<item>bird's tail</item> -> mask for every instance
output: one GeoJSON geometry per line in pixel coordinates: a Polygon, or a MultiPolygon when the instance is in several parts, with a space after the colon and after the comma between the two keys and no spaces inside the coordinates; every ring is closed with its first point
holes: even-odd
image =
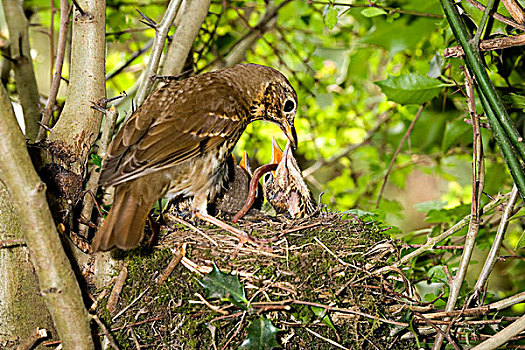
{"type": "Polygon", "coordinates": [[[131,249],[139,245],[142,238],[145,224],[148,214],[156,199],[152,199],[142,193],[137,192],[137,186],[131,186],[127,183],[116,186],[115,191],[113,206],[98,232],[96,234],[92,244],[92,249],[94,252],[101,251],[108,251],[114,248],[125,249],[131,249]]]}

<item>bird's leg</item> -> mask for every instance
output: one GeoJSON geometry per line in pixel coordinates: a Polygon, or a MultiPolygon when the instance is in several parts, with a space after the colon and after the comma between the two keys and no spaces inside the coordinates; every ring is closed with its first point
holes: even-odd
{"type": "Polygon", "coordinates": [[[240,242],[239,241],[240,246],[244,245],[245,243],[249,242],[261,248],[261,245],[257,242],[245,232],[226,223],[209,214],[206,212],[198,210],[195,210],[194,213],[197,218],[203,221],[208,222],[229,232],[233,234],[238,238],[240,242]]]}

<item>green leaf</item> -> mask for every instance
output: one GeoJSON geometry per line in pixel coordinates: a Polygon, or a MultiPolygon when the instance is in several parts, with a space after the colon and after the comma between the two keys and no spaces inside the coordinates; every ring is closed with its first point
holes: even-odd
{"type": "Polygon", "coordinates": [[[238,349],[259,350],[270,350],[276,347],[280,347],[277,341],[276,337],[278,330],[269,320],[262,316],[257,320],[253,321],[250,325],[247,330],[247,336],[238,349]]]}
{"type": "Polygon", "coordinates": [[[448,285],[448,281],[447,274],[446,274],[442,265],[438,265],[431,268],[429,270],[427,274],[430,279],[434,282],[442,282],[448,285]]]}
{"type": "Polygon", "coordinates": [[[449,151],[452,147],[458,144],[467,144],[472,141],[472,126],[469,125],[461,119],[457,119],[447,123],[443,140],[442,145],[442,152],[445,153],[449,151]]]}
{"type": "Polygon", "coordinates": [[[525,109],[525,96],[516,94],[517,93],[511,93],[502,97],[503,101],[511,104],[511,107],[519,109],[525,109]]]}
{"type": "MultiPolygon", "coordinates": [[[[462,5],[461,5],[467,14],[471,19],[476,27],[478,26],[480,22],[483,15],[483,11],[481,11],[474,6],[467,2],[462,2],[462,5]]],[[[507,35],[506,24],[505,24],[497,20],[491,19],[489,16],[488,26],[489,24],[490,34],[500,34],[507,35]]],[[[502,15],[506,17],[510,17],[510,15],[504,6],[503,2],[498,2],[497,12],[502,15]]],[[[481,2],[485,7],[488,0],[482,0],[481,2]]],[[[489,33],[487,31],[486,35],[487,37],[489,33]]]]}
{"type": "Polygon", "coordinates": [[[524,247],[525,245],[525,231],[523,231],[514,249],[514,250],[518,250],[524,247]]]}
{"type": "Polygon", "coordinates": [[[324,308],[312,306],[311,307],[312,312],[317,316],[318,320],[319,319],[325,324],[329,327],[335,331],[336,330],[328,314],[326,309],[324,308]]]}
{"type": "Polygon", "coordinates": [[[378,16],[383,15],[388,13],[384,10],[380,8],[373,7],[370,7],[363,9],[361,12],[362,15],[369,18],[378,16]]]}
{"type": "Polygon", "coordinates": [[[206,298],[217,298],[229,301],[240,307],[244,307],[250,303],[246,298],[244,289],[237,275],[227,274],[221,272],[214,262],[213,265],[213,270],[197,282],[206,290],[206,298]]]}
{"type": "Polygon", "coordinates": [[[404,16],[392,22],[381,16],[370,19],[374,22],[374,26],[370,29],[369,33],[362,37],[359,41],[361,43],[375,45],[382,47],[389,51],[391,55],[407,49],[412,49],[416,47],[420,41],[424,40],[430,36],[432,32],[436,31],[439,28],[435,25],[440,21],[433,18],[425,18],[409,19],[411,16],[404,16]]]}
{"type": "Polygon", "coordinates": [[[420,212],[425,213],[433,209],[436,210],[443,209],[448,203],[442,201],[438,199],[439,200],[434,200],[425,202],[421,202],[414,205],[415,209],[420,212]]]}
{"type": "Polygon", "coordinates": [[[438,95],[445,84],[441,83],[439,80],[416,74],[409,74],[396,77],[390,76],[386,80],[375,82],[381,89],[383,93],[387,96],[389,100],[405,105],[410,104],[415,104],[419,105],[432,99],[438,95]]]}
{"type": "Polygon", "coordinates": [[[91,154],[90,156],[91,158],[91,162],[95,165],[99,167],[101,167],[102,159],[99,155],[95,154],[91,154]]]}
{"type": "Polygon", "coordinates": [[[324,20],[325,24],[328,29],[333,29],[337,23],[338,21],[338,9],[332,6],[327,8],[327,9],[324,13],[324,20]]]}

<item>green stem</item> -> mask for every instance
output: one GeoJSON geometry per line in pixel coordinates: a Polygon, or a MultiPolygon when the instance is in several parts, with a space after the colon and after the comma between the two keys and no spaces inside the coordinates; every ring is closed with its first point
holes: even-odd
{"type": "Polygon", "coordinates": [[[525,160],[525,145],[503,105],[484,67],[479,51],[475,48],[470,35],[461,19],[456,7],[450,0],[440,0],[446,16],[456,38],[462,47],[465,53],[465,60],[467,66],[474,76],[477,90],[482,100],[483,105],[497,142],[503,154],[508,167],[516,184],[520,191],[520,195],[525,199],[525,176],[516,152],[518,153],[522,160],[525,160]]]}
{"type": "Polygon", "coordinates": [[[506,136],[501,124],[498,122],[496,117],[485,95],[481,93],[478,87],[478,92],[483,108],[484,109],[492,131],[501,150],[512,177],[522,197],[525,192],[525,177],[523,172],[523,168],[514,149],[506,136]]]}
{"type": "Polygon", "coordinates": [[[481,36],[485,28],[486,23],[490,12],[494,6],[495,0],[488,0],[487,5],[484,12],[481,20],[478,26],[478,29],[473,40],[473,44],[474,44],[476,49],[479,49],[479,42],[481,38],[481,36]]]}

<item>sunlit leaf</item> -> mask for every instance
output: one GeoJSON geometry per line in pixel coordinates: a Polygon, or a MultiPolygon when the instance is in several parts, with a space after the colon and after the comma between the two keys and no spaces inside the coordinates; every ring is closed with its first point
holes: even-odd
{"type": "Polygon", "coordinates": [[[376,83],[389,100],[405,105],[410,104],[421,104],[430,100],[437,96],[440,92],[444,85],[439,80],[416,74],[408,74],[395,77],[391,76],[385,80],[376,82],[376,83]]]}
{"type": "Polygon", "coordinates": [[[388,13],[383,9],[375,7],[369,7],[364,9],[361,12],[362,15],[369,18],[378,16],[383,15],[388,13]]]}
{"type": "Polygon", "coordinates": [[[327,9],[324,14],[324,18],[325,24],[328,29],[333,29],[337,23],[338,21],[338,9],[332,6],[327,9]]]}

